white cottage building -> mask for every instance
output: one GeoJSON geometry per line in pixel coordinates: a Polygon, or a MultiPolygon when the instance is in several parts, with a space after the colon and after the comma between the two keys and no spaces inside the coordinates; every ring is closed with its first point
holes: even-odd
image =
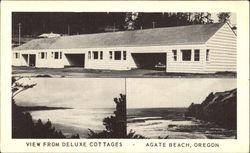
{"type": "Polygon", "coordinates": [[[236,71],[236,35],[227,23],[223,24],[217,22],[216,24],[194,25],[151,29],[103,33],[66,36],[51,38],[34,39],[27,43],[13,49],[13,66],[32,66],[40,68],[62,68],[72,66],[81,67],[89,69],[101,69],[124,70],[128,70],[136,68],[142,68],[146,69],[155,68],[157,65],[163,67],[167,72],[208,73],[212,73],[220,71],[236,71]]]}

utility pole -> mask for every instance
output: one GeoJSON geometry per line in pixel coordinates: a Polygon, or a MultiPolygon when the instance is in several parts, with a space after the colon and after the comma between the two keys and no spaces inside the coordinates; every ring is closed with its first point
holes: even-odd
{"type": "Polygon", "coordinates": [[[68,35],[70,35],[70,25],[68,23],[68,35]]]}
{"type": "Polygon", "coordinates": [[[153,24],[153,28],[155,28],[155,23],[157,22],[153,21],[152,24],[153,24]]]}
{"type": "Polygon", "coordinates": [[[43,23],[43,30],[42,28],[44,34],[45,32],[45,23],[43,23]]]}
{"type": "Polygon", "coordinates": [[[115,26],[116,26],[114,22],[113,28],[113,32],[115,32],[115,26]]]}
{"type": "Polygon", "coordinates": [[[18,23],[19,35],[19,47],[21,44],[21,23],[18,23]]]}

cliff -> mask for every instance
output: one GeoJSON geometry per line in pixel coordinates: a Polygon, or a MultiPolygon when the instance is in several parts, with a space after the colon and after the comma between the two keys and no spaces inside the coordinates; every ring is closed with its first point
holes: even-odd
{"type": "Polygon", "coordinates": [[[185,114],[185,116],[190,117],[194,117],[198,119],[214,123],[222,127],[230,129],[236,129],[237,124],[237,117],[236,113],[237,109],[237,89],[232,89],[234,90],[226,91],[222,92],[210,93],[201,104],[196,104],[192,103],[188,108],[188,109],[185,114]]]}

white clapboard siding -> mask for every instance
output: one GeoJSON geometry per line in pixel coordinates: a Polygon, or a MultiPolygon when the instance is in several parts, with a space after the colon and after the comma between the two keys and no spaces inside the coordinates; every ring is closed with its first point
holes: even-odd
{"type": "Polygon", "coordinates": [[[135,61],[132,56],[133,53],[165,53],[166,59],[166,72],[191,73],[213,73],[219,71],[236,71],[237,56],[236,36],[231,29],[228,24],[224,24],[206,43],[202,42],[198,43],[199,41],[192,44],[187,44],[180,42],[175,45],[171,45],[159,44],[159,46],[133,46],[114,47],[92,48],[81,48],[59,49],[26,50],[18,51],[13,51],[13,53],[20,52],[20,58],[15,58],[13,55],[13,65],[20,66],[28,66],[28,63],[24,59],[23,55],[32,54],[36,54],[36,67],[61,68],[70,65],[70,61],[64,54],[84,54],[84,68],[91,69],[101,69],[124,70],[129,70],[137,67],[135,61]],[[182,61],[182,54],[181,50],[189,50],[189,48],[192,52],[190,61],[182,61]],[[62,52],[62,59],[55,59],[51,56],[53,52],[62,52]],[[200,52],[199,61],[194,61],[194,50],[199,48],[200,52]],[[121,60],[114,60],[114,55],[114,51],[121,51],[121,60]],[[47,52],[47,58],[41,60],[39,52],[47,52]],[[99,57],[98,59],[93,59],[92,51],[98,51],[99,57]],[[177,61],[174,61],[173,56],[172,50],[177,50],[177,61]],[[209,61],[206,61],[206,49],[209,49],[209,61]],[[113,51],[113,58],[110,59],[109,51],[113,51]],[[123,51],[126,51],[126,60],[123,59],[123,51]],[[100,59],[100,51],[104,52],[103,53],[103,59],[100,59]],[[88,54],[89,50],[91,53],[91,57],[89,60],[88,54]]]}
{"type": "Polygon", "coordinates": [[[195,46],[195,45],[191,47],[183,47],[179,48],[177,45],[175,48],[172,48],[177,50],[177,61],[174,61],[173,59],[173,55],[172,50],[169,50],[168,54],[167,52],[167,59],[166,72],[175,72],[192,73],[204,73],[205,63],[205,51],[204,46],[195,46]],[[191,55],[191,61],[182,61],[182,54],[181,50],[183,49],[190,49],[192,50],[191,55]],[[194,61],[194,51],[195,49],[199,49],[200,51],[200,60],[198,61],[194,61]]]}
{"type": "Polygon", "coordinates": [[[118,49],[108,49],[104,48],[106,49],[96,49],[92,51],[99,51],[98,54],[98,59],[93,59],[93,57],[91,54],[91,59],[88,58],[88,54],[86,54],[85,59],[85,68],[90,69],[102,69],[119,70],[126,70],[130,69],[128,65],[128,51],[123,49],[122,50],[118,49]],[[114,51],[121,51],[121,59],[119,60],[115,60],[114,57],[114,51]],[[126,51],[126,58],[124,61],[123,56],[123,51],[126,51]],[[101,60],[100,55],[100,51],[104,52],[103,53],[103,57],[101,60]],[[110,56],[109,51],[112,51],[112,59],[110,59],[110,56]]]}
{"type": "Polygon", "coordinates": [[[112,60],[107,59],[99,60],[101,59],[95,60],[91,59],[93,60],[86,60],[85,68],[92,69],[104,69],[121,70],[128,70],[129,68],[127,63],[129,62],[126,60],[116,60],[112,59],[112,60]]]}
{"type": "Polygon", "coordinates": [[[30,50],[28,51],[13,51],[12,65],[15,66],[28,66],[28,62],[29,61],[25,60],[24,56],[27,56],[29,54],[35,55],[34,54],[36,55],[36,52],[30,50]],[[15,58],[15,54],[14,56],[15,53],[19,53],[19,58],[15,58]]]}
{"type": "Polygon", "coordinates": [[[21,56],[20,52],[16,51],[13,51],[12,60],[12,65],[15,66],[28,66],[23,64],[22,63],[23,58],[22,60],[22,54],[21,56]],[[19,54],[19,58],[16,58],[15,54],[17,54],[15,53],[19,54]]]}
{"type": "Polygon", "coordinates": [[[229,71],[233,71],[236,72],[237,62],[237,51],[236,53],[237,47],[237,41],[236,36],[229,26],[228,24],[224,24],[207,42],[206,45],[207,49],[209,49],[209,62],[207,62],[205,70],[207,72],[229,71]]]}
{"type": "Polygon", "coordinates": [[[39,55],[38,55],[36,59],[37,59],[36,62],[36,67],[43,68],[63,68],[64,66],[63,67],[64,59],[63,52],[58,50],[42,50],[39,52],[45,52],[47,53],[47,57],[45,59],[41,59],[39,55]],[[52,52],[62,52],[62,59],[56,59],[52,56],[52,52]]]}
{"type": "MultiPolygon", "coordinates": [[[[181,45],[161,46],[157,46],[137,47],[133,47],[128,49],[129,52],[134,53],[166,53],[166,72],[175,72],[194,73],[204,73],[205,61],[205,45],[198,44],[196,45],[181,45]],[[190,49],[192,50],[191,61],[181,61],[182,57],[181,55],[181,51],[179,51],[183,49],[190,49]],[[199,49],[200,51],[200,61],[194,61],[194,49],[199,49]],[[172,50],[177,50],[177,61],[173,61],[173,55],[172,50]]],[[[129,63],[128,64],[130,68],[136,68],[136,64],[131,55],[128,57],[132,59],[128,60],[129,63]]]]}

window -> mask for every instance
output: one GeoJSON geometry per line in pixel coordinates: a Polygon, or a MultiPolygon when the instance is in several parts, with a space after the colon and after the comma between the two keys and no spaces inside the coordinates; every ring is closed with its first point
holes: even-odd
{"type": "Polygon", "coordinates": [[[58,52],[54,52],[55,54],[54,55],[54,59],[59,59],[59,53],[58,52]]]}
{"type": "Polygon", "coordinates": [[[206,52],[206,61],[209,61],[209,49],[207,49],[206,52]]]}
{"type": "Polygon", "coordinates": [[[46,57],[45,56],[45,52],[41,52],[41,59],[45,59],[46,57]]]}
{"type": "Polygon", "coordinates": [[[126,51],[123,51],[123,60],[126,60],[126,51]]]}
{"type": "Polygon", "coordinates": [[[121,51],[115,51],[114,54],[114,59],[117,60],[121,60],[121,51]]]}
{"type": "Polygon", "coordinates": [[[172,50],[173,56],[173,60],[176,61],[177,61],[177,50],[172,50]]]}
{"type": "Polygon", "coordinates": [[[16,59],[20,58],[20,54],[19,53],[15,53],[14,56],[16,59]]]}
{"type": "Polygon", "coordinates": [[[199,49],[195,49],[194,52],[194,61],[200,61],[200,50],[199,49]]]}
{"type": "MultiPolygon", "coordinates": [[[[51,57],[53,58],[54,55],[54,59],[62,59],[62,52],[52,52],[51,57]]],[[[47,53],[44,55],[47,56],[47,53]]]]}
{"type": "Polygon", "coordinates": [[[88,51],[88,59],[91,59],[91,53],[92,52],[88,51]]]}
{"type": "Polygon", "coordinates": [[[185,61],[191,61],[191,50],[181,50],[182,54],[182,60],[185,61]]]}
{"type": "Polygon", "coordinates": [[[98,59],[98,51],[93,51],[93,59],[98,59]]]}
{"type": "Polygon", "coordinates": [[[47,52],[39,52],[38,58],[39,57],[41,59],[47,59],[47,52]]]}
{"type": "Polygon", "coordinates": [[[100,51],[100,58],[102,61],[103,57],[103,51],[100,51]]]}
{"type": "Polygon", "coordinates": [[[109,51],[109,59],[112,60],[113,58],[113,52],[111,51],[109,51]]]}

